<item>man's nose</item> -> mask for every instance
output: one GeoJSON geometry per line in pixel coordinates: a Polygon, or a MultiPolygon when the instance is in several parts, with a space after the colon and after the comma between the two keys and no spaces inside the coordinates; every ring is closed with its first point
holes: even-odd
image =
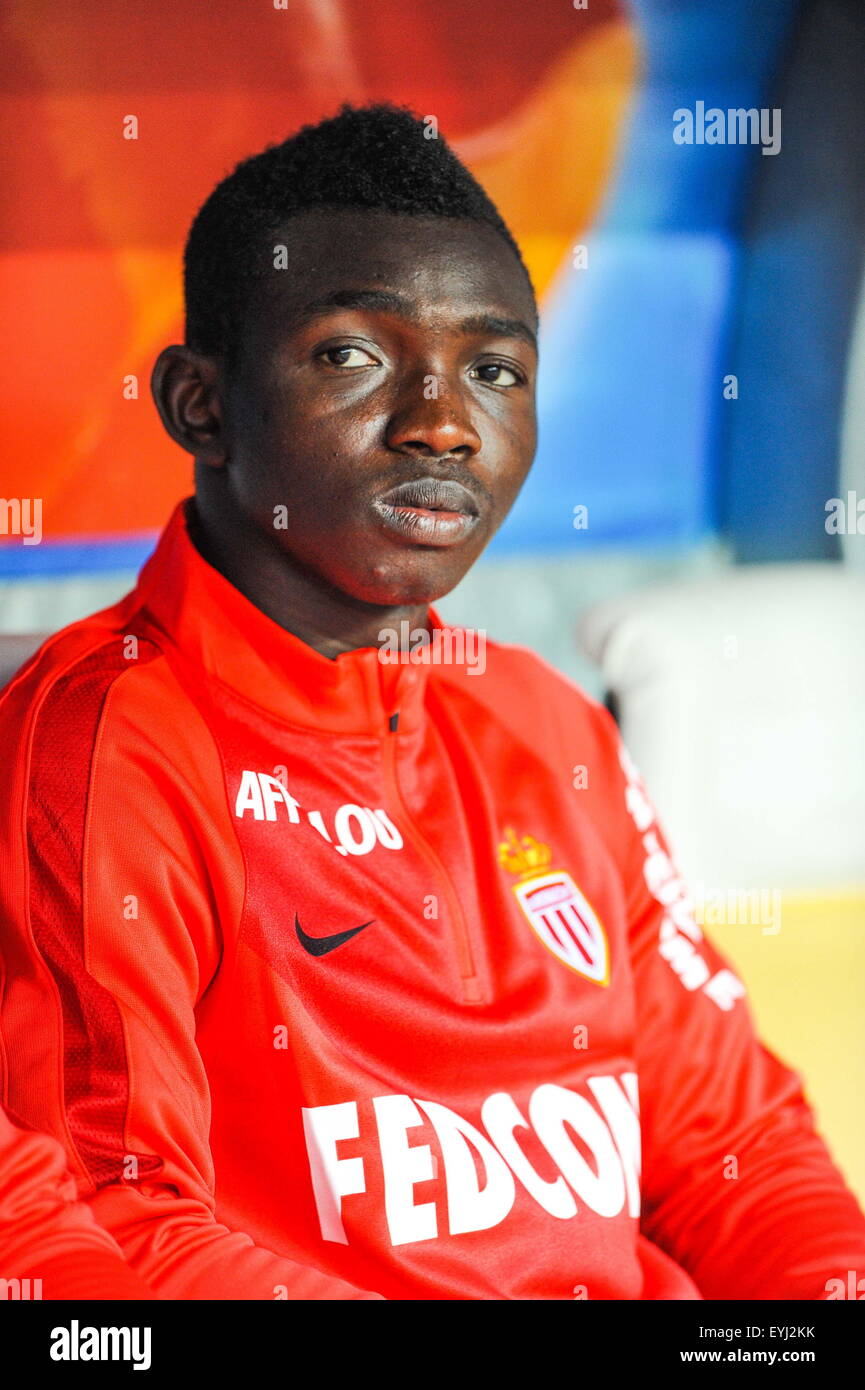
{"type": "Polygon", "coordinates": [[[427,374],[422,380],[408,383],[389,420],[387,431],[387,444],[394,450],[426,456],[458,455],[464,459],[472,458],[481,449],[481,439],[473,425],[465,402],[459,390],[446,388],[439,378],[427,374]]]}

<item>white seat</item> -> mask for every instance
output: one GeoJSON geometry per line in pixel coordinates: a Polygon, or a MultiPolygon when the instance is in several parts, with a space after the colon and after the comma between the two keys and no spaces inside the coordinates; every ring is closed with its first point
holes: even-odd
{"type": "Polygon", "coordinates": [[[8,634],[4,633],[0,635],[0,691],[6,685],[29,657],[45,640],[49,634],[45,633],[8,634]]]}
{"type": "Polygon", "coordinates": [[[579,637],[616,698],[623,737],[647,785],[689,883],[818,891],[865,884],[865,574],[831,563],[732,567],[717,578],[656,588],[599,603],[583,616],[579,637]]]}

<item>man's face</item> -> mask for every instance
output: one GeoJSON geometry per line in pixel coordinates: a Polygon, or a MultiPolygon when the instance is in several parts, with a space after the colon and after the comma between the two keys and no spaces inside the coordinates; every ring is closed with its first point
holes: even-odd
{"type": "Polygon", "coordinates": [[[273,243],[287,246],[287,270],[274,270],[254,289],[242,327],[237,364],[225,383],[223,424],[229,487],[244,516],[307,569],[354,599],[387,606],[433,601],[453,589],[501,524],[529,470],[536,446],[534,301],[512,249],[491,227],[466,221],[345,210],[313,212],[291,219],[273,243]]]}

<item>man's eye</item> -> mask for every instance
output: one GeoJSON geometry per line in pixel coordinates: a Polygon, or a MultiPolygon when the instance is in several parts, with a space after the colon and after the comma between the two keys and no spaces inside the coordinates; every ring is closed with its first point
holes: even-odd
{"type": "Polygon", "coordinates": [[[486,363],[472,369],[470,374],[487,383],[507,387],[521,384],[522,379],[514,369],[502,363],[486,363]]]}
{"type": "Polygon", "coordinates": [[[369,365],[378,365],[377,359],[365,350],[355,345],[345,345],[327,349],[319,355],[329,365],[341,367],[357,367],[369,365]]]}

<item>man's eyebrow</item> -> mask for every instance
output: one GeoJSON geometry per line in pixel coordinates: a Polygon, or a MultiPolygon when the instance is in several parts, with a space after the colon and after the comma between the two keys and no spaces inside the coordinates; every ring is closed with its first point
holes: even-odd
{"type": "Polygon", "coordinates": [[[535,332],[523,320],[500,317],[494,315],[480,314],[461,321],[459,328],[463,334],[484,334],[490,336],[521,338],[526,341],[537,351],[537,338],[535,332]]]}
{"type": "MultiPolygon", "coordinates": [[[[392,313],[410,319],[417,319],[417,307],[411,300],[392,291],[373,289],[340,289],[303,305],[298,314],[299,321],[303,322],[337,308],[362,309],[392,313]]],[[[458,331],[463,334],[484,334],[491,336],[521,338],[537,351],[537,338],[532,328],[522,320],[481,313],[469,317],[459,322],[458,331]]]]}
{"type": "Polygon", "coordinates": [[[413,305],[408,299],[391,291],[370,289],[348,289],[334,291],[318,299],[308,302],[299,309],[299,319],[303,321],[337,308],[378,310],[411,317],[413,305]]]}

